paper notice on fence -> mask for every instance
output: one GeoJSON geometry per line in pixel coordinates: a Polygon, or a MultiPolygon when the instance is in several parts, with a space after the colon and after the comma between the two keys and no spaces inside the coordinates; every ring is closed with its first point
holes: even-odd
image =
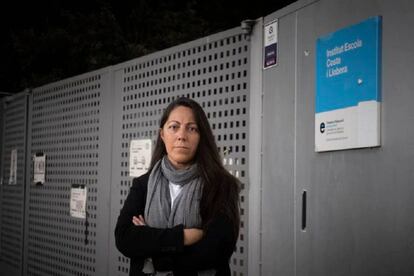
{"type": "Polygon", "coordinates": [[[36,154],[33,158],[34,168],[34,173],[33,180],[34,184],[44,184],[45,180],[45,178],[46,156],[44,155],[36,156],[36,154]]]}
{"type": "Polygon", "coordinates": [[[144,139],[140,140],[130,140],[130,160],[129,166],[130,168],[129,173],[131,177],[136,177],[140,176],[144,174],[148,171],[150,165],[151,159],[151,147],[152,143],[151,139],[144,139]]]}
{"type": "Polygon", "coordinates": [[[76,185],[72,185],[71,191],[70,206],[70,215],[73,217],[85,219],[86,217],[86,206],[87,192],[87,188],[83,185],[78,185],[74,184],[76,185]]]}

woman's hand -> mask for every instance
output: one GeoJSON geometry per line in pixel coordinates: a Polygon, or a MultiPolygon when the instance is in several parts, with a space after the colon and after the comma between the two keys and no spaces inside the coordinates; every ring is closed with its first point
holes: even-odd
{"type": "Polygon", "coordinates": [[[202,239],[204,233],[203,230],[195,228],[190,228],[188,229],[184,229],[184,245],[186,246],[194,244],[202,239]]]}
{"type": "Polygon", "coordinates": [[[134,225],[139,226],[145,226],[146,224],[144,219],[142,215],[137,216],[139,217],[135,216],[133,216],[132,221],[134,225]]]}

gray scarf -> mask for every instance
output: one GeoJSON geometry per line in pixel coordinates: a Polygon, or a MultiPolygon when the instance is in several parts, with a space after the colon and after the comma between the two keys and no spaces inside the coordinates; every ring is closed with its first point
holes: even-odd
{"type": "MultiPolygon", "coordinates": [[[[195,164],[184,170],[176,170],[172,165],[166,156],[156,163],[150,174],[148,182],[148,189],[145,210],[145,220],[147,225],[156,228],[170,228],[179,224],[183,224],[185,228],[201,228],[201,219],[199,207],[202,193],[202,182],[198,172],[197,164],[195,164]],[[175,199],[172,208],[169,186],[169,182],[182,186],[182,189],[175,199]]],[[[173,272],[155,272],[151,259],[146,259],[143,270],[146,273],[153,273],[153,275],[173,275],[173,272]]],[[[215,270],[198,271],[198,275],[207,276],[215,275],[215,270]]]]}
{"type": "Polygon", "coordinates": [[[170,228],[179,224],[183,224],[185,228],[201,228],[201,220],[199,206],[202,190],[201,178],[199,177],[197,165],[193,165],[184,170],[176,170],[171,164],[167,157],[165,157],[156,163],[149,177],[148,188],[145,210],[145,219],[147,224],[152,227],[159,228],[170,228]],[[182,190],[176,198],[171,209],[171,202],[169,186],[169,182],[182,186],[182,190]]]}

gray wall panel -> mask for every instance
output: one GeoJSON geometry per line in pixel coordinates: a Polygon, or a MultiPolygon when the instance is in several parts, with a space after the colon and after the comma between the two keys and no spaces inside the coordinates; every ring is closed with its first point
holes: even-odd
{"type": "Polygon", "coordinates": [[[112,147],[113,109],[115,96],[114,89],[113,71],[108,67],[106,71],[101,72],[101,91],[99,126],[99,139],[100,145],[98,163],[98,177],[97,175],[98,186],[95,190],[96,196],[96,204],[92,210],[96,211],[96,260],[95,275],[113,275],[108,273],[109,269],[109,262],[110,248],[112,248],[111,238],[113,234],[110,227],[110,207],[112,167],[112,147]]]}
{"type": "Polygon", "coordinates": [[[43,186],[32,185],[32,179],[28,180],[28,204],[26,238],[26,250],[25,275],[104,275],[108,272],[106,266],[108,249],[110,166],[111,128],[112,124],[110,91],[111,75],[106,68],[101,70],[89,73],[38,88],[33,91],[33,101],[31,113],[31,155],[42,151],[46,156],[46,180],[43,186]],[[87,220],[69,216],[70,193],[72,184],[84,185],[87,190],[87,220]]]}
{"type": "MultiPolygon", "coordinates": [[[[413,100],[409,87],[413,87],[412,78],[408,77],[406,70],[395,70],[408,66],[413,58],[413,43],[407,23],[413,15],[413,4],[406,1],[391,2],[387,1],[321,1],[298,12],[298,47],[297,51],[298,67],[296,174],[297,182],[297,190],[296,199],[299,204],[302,190],[308,190],[308,227],[305,232],[297,228],[297,275],[411,275],[414,267],[410,261],[414,256],[412,232],[414,224],[410,214],[414,211],[410,198],[414,193],[411,183],[414,178],[409,166],[414,160],[413,139],[414,131],[405,127],[402,134],[398,129],[413,119],[414,113],[407,103],[413,100]],[[318,153],[314,152],[315,44],[318,37],[346,26],[354,24],[374,15],[383,15],[383,53],[382,92],[383,96],[382,117],[382,146],[378,148],[318,153]],[[310,51],[309,57],[304,55],[304,51],[310,51]],[[396,29],[399,34],[397,40],[396,29]]],[[[297,226],[300,221],[301,209],[297,208],[297,226]]]]}
{"type": "MultiPolygon", "coordinates": [[[[0,185],[4,184],[3,183],[3,150],[4,142],[3,144],[4,136],[4,130],[5,132],[4,125],[4,98],[0,98],[0,185]]],[[[0,208],[0,212],[1,214],[1,210],[0,208]]],[[[1,221],[0,224],[1,226],[1,221]]]]}
{"type": "Polygon", "coordinates": [[[2,168],[3,184],[1,187],[1,233],[1,240],[0,244],[1,248],[1,262],[5,264],[5,270],[11,275],[20,275],[22,271],[23,257],[24,225],[24,209],[25,203],[24,190],[25,184],[26,140],[26,130],[27,94],[23,92],[3,100],[4,120],[3,149],[2,168]],[[11,154],[12,150],[17,150],[17,175],[15,184],[11,185],[9,183],[11,159],[11,154]]]}
{"type": "MultiPolygon", "coordinates": [[[[128,275],[129,269],[129,259],[124,257],[115,247],[115,243],[114,232],[117,218],[119,214],[123,201],[126,197],[130,183],[131,182],[124,180],[120,181],[119,179],[124,173],[124,168],[119,164],[123,164],[124,158],[124,154],[121,154],[123,144],[118,142],[120,138],[119,136],[121,132],[119,129],[122,128],[122,117],[118,114],[122,114],[122,97],[114,97],[113,115],[113,128],[118,130],[113,132],[114,141],[112,148],[112,172],[111,181],[110,204],[111,208],[110,213],[110,235],[109,240],[110,240],[109,267],[108,275],[128,275]]],[[[122,95],[123,70],[114,70],[114,88],[115,95],[122,95]]]]}
{"type": "MultiPolygon", "coordinates": [[[[250,56],[249,41],[245,40],[239,27],[231,30],[168,49],[163,51],[118,65],[114,68],[116,96],[114,111],[114,121],[113,170],[111,194],[111,229],[113,233],[117,217],[131,186],[132,179],[129,175],[129,148],[131,139],[151,139],[154,147],[158,133],[159,120],[165,107],[174,99],[180,96],[190,97],[199,102],[207,114],[226,167],[243,182],[241,201],[242,223],[237,249],[231,260],[233,274],[242,276],[247,274],[247,244],[248,176],[249,82],[250,56]]],[[[111,275],[126,275],[129,271],[129,259],[122,256],[115,248],[112,236],[111,263],[111,275]]]]}
{"type": "Polygon", "coordinates": [[[248,248],[249,252],[248,257],[248,275],[260,275],[261,249],[261,227],[261,208],[262,186],[261,174],[262,158],[262,107],[263,103],[262,92],[262,68],[263,64],[262,60],[263,26],[263,18],[256,19],[251,36],[250,67],[250,97],[249,132],[249,202],[248,215],[249,219],[248,230],[248,248]]]}
{"type": "MultiPolygon", "coordinates": [[[[4,130],[5,132],[4,125],[4,120],[3,122],[4,117],[3,112],[4,114],[4,107],[3,98],[0,98],[0,185],[4,184],[3,183],[3,150],[4,142],[3,144],[4,136],[4,130]]],[[[2,204],[2,189],[0,189],[0,207],[2,204]]],[[[2,254],[1,237],[1,230],[0,233],[0,255],[2,254]]],[[[0,218],[2,215],[2,208],[0,208],[0,218]]],[[[0,230],[2,227],[2,222],[0,219],[0,230]]]]}
{"type": "Polygon", "coordinates": [[[279,63],[280,68],[267,69],[263,75],[264,98],[263,113],[263,151],[262,182],[263,188],[262,207],[263,224],[262,257],[262,275],[277,275],[281,270],[288,269],[280,275],[411,275],[414,270],[411,260],[414,255],[412,233],[414,223],[410,215],[414,210],[410,199],[414,194],[412,186],[413,174],[410,167],[414,160],[413,129],[408,127],[414,116],[411,106],[413,83],[410,68],[414,57],[413,42],[409,26],[414,10],[414,5],[409,1],[300,1],[265,18],[265,23],[279,18],[279,55],[281,59],[285,56],[290,56],[289,66],[279,63]],[[319,153],[314,153],[315,55],[316,38],[375,15],[383,15],[382,95],[383,93],[381,132],[382,146],[378,148],[319,153]],[[303,190],[308,192],[308,223],[305,231],[301,231],[302,204],[301,199],[303,190]],[[287,263],[292,258],[290,253],[294,245],[293,262],[287,263]],[[295,18],[287,24],[283,20],[290,17],[295,18]],[[286,29],[290,36],[282,37],[286,29]],[[284,45],[290,45],[283,52],[284,45]],[[288,230],[294,231],[294,237],[288,230]]]}
{"type": "MultiPolygon", "coordinates": [[[[263,71],[263,142],[262,187],[262,275],[289,275],[293,274],[294,254],[293,234],[294,224],[294,207],[293,203],[294,187],[294,149],[295,135],[294,131],[295,115],[295,57],[293,49],[295,49],[295,14],[290,14],[279,18],[278,66],[263,71]]],[[[264,24],[277,18],[265,18],[264,24]]]]}

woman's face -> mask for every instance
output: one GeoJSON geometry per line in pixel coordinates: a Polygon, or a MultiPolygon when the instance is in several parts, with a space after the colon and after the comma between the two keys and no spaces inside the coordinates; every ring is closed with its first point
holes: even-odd
{"type": "Polygon", "coordinates": [[[177,169],[183,169],[191,165],[197,150],[200,138],[198,128],[192,109],[184,106],[178,106],[172,110],[166,122],[160,131],[160,135],[165,145],[168,157],[173,166],[177,169]]]}

